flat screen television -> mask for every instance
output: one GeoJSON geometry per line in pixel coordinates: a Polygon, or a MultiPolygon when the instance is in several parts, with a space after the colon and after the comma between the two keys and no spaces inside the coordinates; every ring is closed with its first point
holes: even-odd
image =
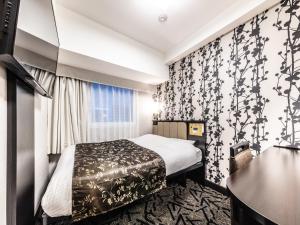
{"type": "Polygon", "coordinates": [[[0,19],[0,61],[5,65],[7,69],[11,70],[13,74],[44,96],[51,97],[42,86],[30,73],[27,66],[23,65],[28,65],[48,71],[54,74],[56,73],[59,45],[56,23],[53,9],[52,0],[5,0],[0,2],[0,19]]]}

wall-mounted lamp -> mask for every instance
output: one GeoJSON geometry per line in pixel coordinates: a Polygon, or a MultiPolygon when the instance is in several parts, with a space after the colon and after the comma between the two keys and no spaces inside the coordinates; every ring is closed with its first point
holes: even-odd
{"type": "Polygon", "coordinates": [[[152,108],[153,116],[153,120],[158,120],[158,117],[161,112],[162,112],[163,108],[163,104],[161,102],[157,101],[158,100],[154,98],[153,101],[152,106],[153,104],[152,108]]]}

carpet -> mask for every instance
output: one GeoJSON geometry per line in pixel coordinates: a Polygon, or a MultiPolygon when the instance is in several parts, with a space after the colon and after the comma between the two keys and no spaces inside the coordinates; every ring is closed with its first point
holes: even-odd
{"type": "MultiPolygon", "coordinates": [[[[74,225],[230,225],[230,202],[229,198],[214,190],[205,186],[199,185],[191,180],[187,180],[186,187],[184,187],[178,184],[174,184],[169,187],[130,205],[108,214],[104,216],[100,216],[88,219],[80,222],[74,223],[74,225]]],[[[64,225],[69,224],[66,221],[58,225],[64,225]]]]}

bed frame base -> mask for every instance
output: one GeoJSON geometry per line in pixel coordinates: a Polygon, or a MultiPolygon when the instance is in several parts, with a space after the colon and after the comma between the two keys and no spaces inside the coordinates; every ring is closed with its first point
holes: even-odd
{"type": "Polygon", "coordinates": [[[192,166],[173,174],[169,175],[166,179],[168,184],[176,182],[185,187],[186,187],[186,179],[188,178],[192,179],[196,183],[204,185],[205,181],[205,166],[203,166],[203,162],[199,162],[199,163],[192,165],[192,166]]]}

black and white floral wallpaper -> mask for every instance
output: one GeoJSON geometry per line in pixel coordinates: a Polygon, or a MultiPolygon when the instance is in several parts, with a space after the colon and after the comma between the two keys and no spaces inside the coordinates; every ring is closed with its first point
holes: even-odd
{"type": "Polygon", "coordinates": [[[274,89],[277,93],[279,98],[285,98],[285,104],[280,115],[279,119],[281,123],[281,130],[280,134],[276,139],[280,143],[286,143],[300,147],[300,70],[300,1],[298,0],[289,1],[285,0],[275,11],[277,15],[277,18],[274,24],[278,31],[279,32],[284,34],[285,38],[282,44],[284,47],[277,52],[281,59],[280,70],[275,75],[277,81],[274,89]]]}
{"type": "Polygon", "coordinates": [[[230,56],[227,62],[228,66],[227,74],[229,78],[233,80],[233,92],[228,94],[231,99],[230,106],[228,109],[229,116],[227,120],[228,124],[234,131],[234,135],[230,144],[237,143],[247,139],[245,137],[247,133],[251,133],[251,139],[247,140],[252,142],[251,148],[260,153],[261,148],[261,142],[267,141],[268,132],[265,126],[268,121],[264,111],[266,106],[269,102],[269,99],[262,94],[262,88],[265,82],[268,78],[269,71],[266,70],[265,65],[268,59],[264,52],[265,47],[270,38],[262,35],[261,28],[261,24],[267,19],[266,12],[264,12],[251,20],[249,24],[245,24],[241,25],[233,31],[232,41],[229,45],[230,51],[230,56]]]}
{"type": "Polygon", "coordinates": [[[208,168],[208,179],[211,179],[218,184],[224,177],[224,175],[220,169],[219,161],[224,160],[224,153],[222,150],[223,146],[222,133],[224,130],[220,120],[220,116],[224,111],[222,87],[224,83],[224,81],[218,69],[223,66],[223,61],[221,54],[223,50],[220,44],[220,39],[218,39],[197,51],[198,57],[197,64],[199,68],[199,72],[198,81],[199,83],[197,101],[197,105],[201,110],[201,119],[207,121],[207,149],[208,147],[207,156],[207,161],[210,166],[208,168]]]}
{"type": "Polygon", "coordinates": [[[201,119],[207,121],[208,141],[208,155],[207,178],[218,184],[225,185],[225,179],[228,175],[228,162],[230,146],[241,141],[246,140],[250,142],[252,147],[258,154],[265,149],[275,144],[296,146],[300,148],[300,0],[284,0],[274,7],[258,15],[245,24],[240,25],[231,32],[217,39],[180,60],[169,67],[169,81],[157,86],[156,100],[162,103],[163,107],[158,115],[158,119],[178,120],[201,119]]]}

